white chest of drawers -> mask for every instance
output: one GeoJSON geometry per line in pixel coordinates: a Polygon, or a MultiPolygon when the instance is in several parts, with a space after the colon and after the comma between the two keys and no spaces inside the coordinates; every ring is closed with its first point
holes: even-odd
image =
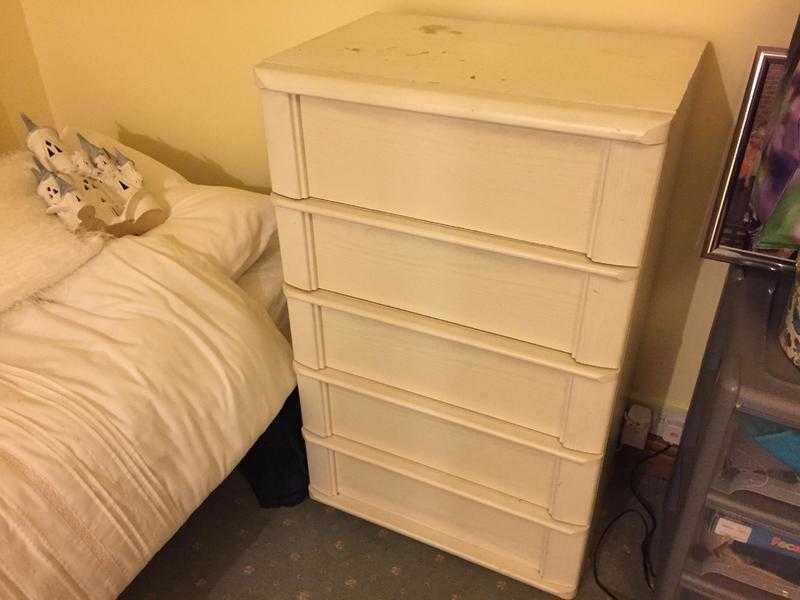
{"type": "Polygon", "coordinates": [[[269,156],[314,497],[564,597],[575,595],[608,439],[613,433],[626,371],[642,319],[692,80],[705,44],[692,39],[498,24],[412,15],[375,14],[268,59],[255,69],[263,97],[269,156]]]}

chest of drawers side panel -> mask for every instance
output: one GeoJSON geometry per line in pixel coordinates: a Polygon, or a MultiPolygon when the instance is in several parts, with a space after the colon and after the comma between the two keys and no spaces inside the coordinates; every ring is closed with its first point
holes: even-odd
{"type": "MultiPolygon", "coordinates": [[[[638,352],[645,340],[645,332],[649,335],[660,333],[660,329],[647,324],[648,318],[653,319],[654,313],[650,312],[652,294],[656,285],[656,280],[662,270],[658,268],[663,243],[669,220],[671,200],[674,194],[678,192],[676,178],[684,151],[683,142],[692,104],[697,91],[697,74],[695,74],[676,114],[671,127],[662,171],[662,175],[657,192],[657,201],[643,258],[637,291],[632,309],[631,332],[628,337],[626,357],[622,367],[620,376],[621,388],[626,394],[631,391],[638,352]]],[[[660,337],[654,340],[650,340],[650,344],[663,345],[665,341],[660,337]]],[[[659,281],[659,288],[664,289],[669,287],[668,281],[659,281]]],[[[653,352],[648,352],[648,356],[654,356],[653,352]]],[[[639,401],[643,398],[632,398],[639,401]]]]}

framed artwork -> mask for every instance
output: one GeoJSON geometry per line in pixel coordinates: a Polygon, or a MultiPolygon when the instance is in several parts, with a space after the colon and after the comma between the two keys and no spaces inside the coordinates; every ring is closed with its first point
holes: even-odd
{"type": "Polygon", "coordinates": [[[769,124],[777,98],[787,66],[787,50],[769,47],[758,47],[735,129],[731,146],[724,170],[716,203],[712,215],[703,252],[703,257],[739,264],[777,269],[795,270],[795,253],[785,250],[768,250],[755,248],[755,237],[761,226],[751,207],[751,195],[762,149],[767,141],[769,124]]]}

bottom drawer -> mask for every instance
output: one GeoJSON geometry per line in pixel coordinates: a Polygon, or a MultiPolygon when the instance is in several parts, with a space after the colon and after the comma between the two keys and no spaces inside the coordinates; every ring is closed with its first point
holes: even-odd
{"type": "Polygon", "coordinates": [[[578,525],[590,524],[603,456],[567,450],[553,437],[483,415],[329,368],[316,371],[295,363],[305,429],[322,437],[336,435],[410,460],[505,493],[545,508],[554,519],[578,525]]]}
{"type": "Polygon", "coordinates": [[[540,588],[565,598],[575,597],[587,536],[587,527],[569,525],[555,521],[541,508],[490,489],[336,436],[323,438],[305,431],[311,480],[311,495],[316,499],[540,588]]]}

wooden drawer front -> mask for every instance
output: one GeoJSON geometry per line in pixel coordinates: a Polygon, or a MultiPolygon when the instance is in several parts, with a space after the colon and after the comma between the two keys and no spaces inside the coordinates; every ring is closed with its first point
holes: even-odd
{"type": "Polygon", "coordinates": [[[323,201],[293,201],[284,199],[276,202],[286,282],[302,289],[323,289],[460,324],[567,352],[583,363],[617,369],[623,360],[636,287],[637,269],[599,267],[578,256],[525,244],[512,244],[492,236],[468,234],[448,227],[432,225],[397,217],[392,218],[323,201]]]}
{"type": "Polygon", "coordinates": [[[333,368],[557,437],[566,448],[595,453],[603,453],[617,389],[617,372],[577,364],[565,354],[494,335],[322,291],[309,293],[287,288],[295,361],[313,369],[333,368]]]}
{"type": "Polygon", "coordinates": [[[540,586],[544,581],[550,591],[569,598],[577,584],[586,538],[587,528],[560,524],[535,507],[460,479],[361,445],[336,438],[325,439],[306,433],[309,461],[312,497],[329,503],[500,571],[540,586]]]}
{"type": "Polygon", "coordinates": [[[585,526],[590,522],[602,456],[568,451],[554,438],[430,399],[329,369],[317,371],[298,366],[298,385],[300,389],[304,427],[315,434],[324,437],[335,435],[373,447],[483,485],[545,508],[554,519],[585,526]]]}
{"type": "Polygon", "coordinates": [[[280,194],[295,198],[314,197],[580,252],[598,262],[630,266],[639,266],[647,236],[663,159],[664,145],[648,145],[532,129],[310,97],[264,92],[265,113],[271,117],[267,124],[273,189],[280,194]]]}

